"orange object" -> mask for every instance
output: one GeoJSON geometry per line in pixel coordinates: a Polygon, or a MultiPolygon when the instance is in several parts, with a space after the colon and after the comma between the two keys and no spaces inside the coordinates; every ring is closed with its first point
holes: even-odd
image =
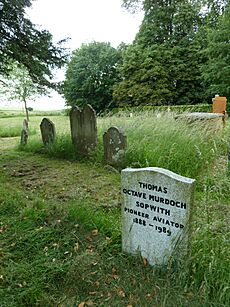
{"type": "Polygon", "coordinates": [[[226,97],[217,96],[216,95],[214,99],[213,97],[213,113],[220,113],[225,115],[226,113],[226,97]]]}

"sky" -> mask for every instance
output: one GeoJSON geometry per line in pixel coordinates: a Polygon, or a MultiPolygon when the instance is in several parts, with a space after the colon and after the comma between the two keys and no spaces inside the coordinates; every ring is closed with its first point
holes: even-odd
{"type": "MultiPolygon", "coordinates": [[[[102,42],[110,42],[113,47],[117,47],[121,42],[132,43],[141,23],[142,17],[142,12],[134,15],[121,8],[122,0],[33,0],[31,8],[27,9],[26,13],[28,18],[41,29],[49,30],[53,37],[54,43],[69,36],[70,40],[64,45],[72,51],[80,47],[84,43],[89,43],[93,41],[102,42]]],[[[63,98],[55,92],[50,99],[43,97],[29,102],[29,105],[35,109],[45,110],[56,109],[60,109],[64,108],[65,103],[63,98]]],[[[64,78],[64,72],[58,74],[58,79],[64,78]]]]}

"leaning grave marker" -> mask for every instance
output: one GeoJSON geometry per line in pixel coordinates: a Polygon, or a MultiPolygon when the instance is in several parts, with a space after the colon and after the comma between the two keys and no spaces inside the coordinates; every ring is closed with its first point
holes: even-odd
{"type": "Polygon", "coordinates": [[[188,243],[189,231],[195,180],[178,175],[170,171],[161,168],[151,167],[146,168],[134,169],[129,168],[122,170],[121,174],[123,199],[122,210],[122,251],[134,254],[140,253],[142,257],[147,259],[150,265],[159,265],[166,264],[172,255],[180,251],[180,257],[186,252],[188,243]]]}

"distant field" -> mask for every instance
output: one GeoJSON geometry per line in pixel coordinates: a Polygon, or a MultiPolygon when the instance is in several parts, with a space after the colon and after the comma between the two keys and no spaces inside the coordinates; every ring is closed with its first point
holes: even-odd
{"type": "MultiPolygon", "coordinates": [[[[19,109],[14,109],[0,108],[0,118],[17,117],[24,117],[26,116],[24,111],[19,109]]],[[[29,114],[30,117],[39,116],[52,116],[63,115],[65,111],[63,110],[45,111],[40,110],[36,111],[30,111],[29,114]]]]}
{"type": "MultiPolygon", "coordinates": [[[[54,115],[47,113],[41,113],[39,116],[39,114],[31,116],[30,117],[29,126],[39,131],[39,126],[41,122],[44,117],[47,117],[54,122],[61,131],[66,130],[69,123],[69,119],[68,116],[54,115]]],[[[0,116],[0,127],[7,127],[12,128],[16,126],[21,126],[22,128],[23,120],[26,118],[24,114],[19,113],[19,114],[15,116],[3,117],[0,116]]]]}

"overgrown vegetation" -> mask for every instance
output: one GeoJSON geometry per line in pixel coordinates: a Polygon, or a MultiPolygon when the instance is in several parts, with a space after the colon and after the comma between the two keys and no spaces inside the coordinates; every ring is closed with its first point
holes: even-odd
{"type": "MultiPolygon", "coordinates": [[[[214,161],[218,160],[219,157],[227,154],[227,135],[226,131],[216,131],[216,125],[211,123],[207,124],[200,122],[199,125],[195,124],[190,124],[186,120],[176,119],[176,114],[169,112],[162,112],[147,111],[133,113],[131,117],[127,117],[130,112],[120,112],[112,116],[98,117],[98,146],[95,152],[91,156],[90,160],[99,164],[103,163],[103,142],[102,137],[104,132],[111,126],[116,126],[124,132],[127,136],[128,146],[123,167],[137,167],[156,166],[166,168],[179,174],[185,176],[198,179],[198,182],[203,182],[204,174],[209,174],[212,170],[214,161]]],[[[38,153],[45,153],[53,157],[62,158],[72,160],[79,160],[80,158],[75,155],[71,141],[68,118],[60,117],[56,117],[53,122],[56,124],[57,136],[55,143],[48,148],[44,149],[40,136],[31,137],[27,146],[22,150],[38,153]]]]}
{"type": "MultiPolygon", "coordinates": [[[[13,127],[0,127],[0,137],[14,137],[19,136],[21,135],[22,127],[20,126],[17,126],[13,127]]],[[[36,134],[36,129],[31,129],[29,133],[31,134],[29,135],[33,135],[36,134]]]]}
{"type": "Polygon", "coordinates": [[[84,302],[83,306],[180,306],[229,306],[230,300],[228,288],[229,282],[229,226],[227,221],[229,212],[229,199],[223,204],[220,198],[216,201],[216,192],[212,193],[208,181],[203,192],[195,194],[195,214],[193,218],[190,254],[183,262],[178,259],[172,260],[167,267],[153,268],[146,266],[142,259],[130,257],[121,253],[119,181],[119,174],[110,173],[101,167],[91,163],[74,163],[37,156],[27,153],[14,152],[8,153],[0,156],[0,165],[3,170],[0,175],[1,190],[0,199],[2,247],[1,254],[1,284],[0,297],[2,306],[51,306],[59,304],[71,306],[76,306],[84,302]]]}
{"type": "MultiPolygon", "coordinates": [[[[228,127],[222,131],[209,130],[204,124],[192,125],[180,120],[176,120],[170,113],[156,113],[149,111],[127,117],[127,113],[119,113],[115,116],[98,119],[99,133],[99,147],[90,160],[78,162],[71,145],[68,116],[51,117],[55,124],[58,135],[56,143],[47,151],[42,145],[40,134],[30,136],[28,144],[23,151],[4,150],[0,156],[0,203],[2,247],[1,252],[0,300],[2,306],[52,306],[56,305],[71,306],[133,306],[211,306],[226,307],[230,305],[229,284],[230,275],[229,264],[229,240],[230,194],[229,179],[226,174],[227,135],[228,127]],[[120,209],[120,175],[102,165],[102,134],[110,125],[115,125],[124,130],[128,137],[128,149],[125,164],[131,166],[160,166],[197,179],[189,253],[186,259],[172,259],[167,267],[155,268],[146,265],[141,258],[134,258],[121,252],[120,209]],[[40,154],[45,152],[49,157],[40,154]]],[[[30,124],[31,128],[39,130],[40,117],[32,117],[30,124]]]]}

